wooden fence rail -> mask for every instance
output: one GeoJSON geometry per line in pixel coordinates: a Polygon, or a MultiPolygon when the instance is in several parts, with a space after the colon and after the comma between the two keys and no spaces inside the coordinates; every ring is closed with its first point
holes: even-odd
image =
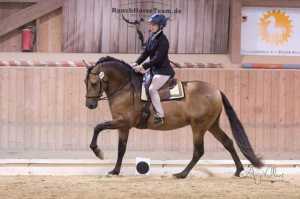
{"type": "MultiPolygon", "coordinates": [[[[0,67],[0,150],[35,150],[39,149],[52,151],[67,150],[84,150],[88,149],[93,127],[99,122],[110,119],[110,114],[106,102],[102,102],[97,110],[88,110],[85,106],[85,87],[83,81],[85,74],[85,68],[39,67],[0,67]]],[[[246,70],[234,69],[230,70],[220,69],[178,69],[177,76],[183,80],[201,80],[209,82],[223,90],[232,103],[247,131],[253,145],[257,151],[270,153],[274,155],[278,153],[300,153],[300,91],[300,71],[294,70],[246,70]]],[[[192,150],[192,139],[190,129],[186,127],[175,131],[149,134],[147,130],[141,131],[134,129],[129,140],[129,150],[152,151],[150,150],[184,152],[192,150]]],[[[100,135],[99,144],[105,149],[116,149],[117,141],[117,135],[115,131],[107,132],[100,135]]],[[[207,132],[205,141],[206,151],[217,152],[225,149],[207,132]]],[[[231,135],[227,119],[223,113],[222,118],[222,126],[231,135]]]]}

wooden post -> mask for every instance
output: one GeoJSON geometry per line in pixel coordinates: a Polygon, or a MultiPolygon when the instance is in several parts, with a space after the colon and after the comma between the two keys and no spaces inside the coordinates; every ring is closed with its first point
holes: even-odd
{"type": "Polygon", "coordinates": [[[37,33],[36,31],[37,41],[36,45],[37,47],[37,52],[61,52],[62,50],[62,39],[63,35],[62,30],[62,9],[59,9],[46,15],[38,19],[37,20],[37,33]]]}
{"type": "Polygon", "coordinates": [[[240,64],[241,62],[241,18],[242,0],[231,0],[230,19],[230,26],[229,45],[229,49],[231,62],[234,64],[240,64]]]}

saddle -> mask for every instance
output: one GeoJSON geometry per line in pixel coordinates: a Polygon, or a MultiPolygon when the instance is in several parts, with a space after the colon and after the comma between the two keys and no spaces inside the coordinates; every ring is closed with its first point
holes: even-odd
{"type": "MultiPolygon", "coordinates": [[[[180,81],[176,79],[172,78],[167,81],[163,87],[158,90],[162,102],[163,101],[168,101],[173,100],[180,99],[185,97],[183,86],[181,81],[180,81]]],[[[138,125],[139,128],[146,129],[147,127],[147,122],[150,116],[150,109],[151,103],[150,99],[149,94],[145,88],[151,84],[151,75],[145,75],[143,81],[141,92],[141,100],[145,102],[144,106],[141,112],[141,118],[138,125]]]]}
{"type": "MultiPolygon", "coordinates": [[[[172,78],[168,80],[163,87],[159,89],[159,93],[161,100],[162,101],[166,101],[178,99],[184,98],[184,92],[182,84],[182,82],[174,78],[172,78]]],[[[146,88],[147,84],[143,84],[142,88],[141,99],[143,101],[148,101],[149,99],[149,98],[146,92],[146,88]]]]}

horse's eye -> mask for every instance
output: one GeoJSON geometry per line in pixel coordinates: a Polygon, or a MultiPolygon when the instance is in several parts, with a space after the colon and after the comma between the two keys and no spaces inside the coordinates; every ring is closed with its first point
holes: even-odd
{"type": "Polygon", "coordinates": [[[95,76],[91,76],[90,78],[91,84],[96,84],[100,81],[99,77],[94,75],[95,76]]]}

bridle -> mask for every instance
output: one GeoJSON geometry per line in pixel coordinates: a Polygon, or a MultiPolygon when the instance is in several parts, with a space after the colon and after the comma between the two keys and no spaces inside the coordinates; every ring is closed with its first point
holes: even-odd
{"type": "MultiPolygon", "coordinates": [[[[130,82],[131,84],[131,76],[129,73],[129,76],[128,81],[127,81],[114,91],[109,94],[109,95],[105,97],[101,96],[103,95],[104,88],[103,84],[105,83],[106,84],[106,88],[109,88],[109,81],[106,81],[100,78],[100,88],[98,93],[97,96],[86,96],[86,98],[91,99],[91,98],[96,99],[99,101],[104,100],[108,100],[115,96],[118,92],[122,91],[130,82]]],[[[99,76],[99,74],[91,72],[91,71],[93,67],[91,67],[88,72],[87,75],[86,79],[88,80],[89,75],[91,74],[99,76]]],[[[86,87],[87,93],[88,91],[88,83],[87,81],[86,87]]]]}

